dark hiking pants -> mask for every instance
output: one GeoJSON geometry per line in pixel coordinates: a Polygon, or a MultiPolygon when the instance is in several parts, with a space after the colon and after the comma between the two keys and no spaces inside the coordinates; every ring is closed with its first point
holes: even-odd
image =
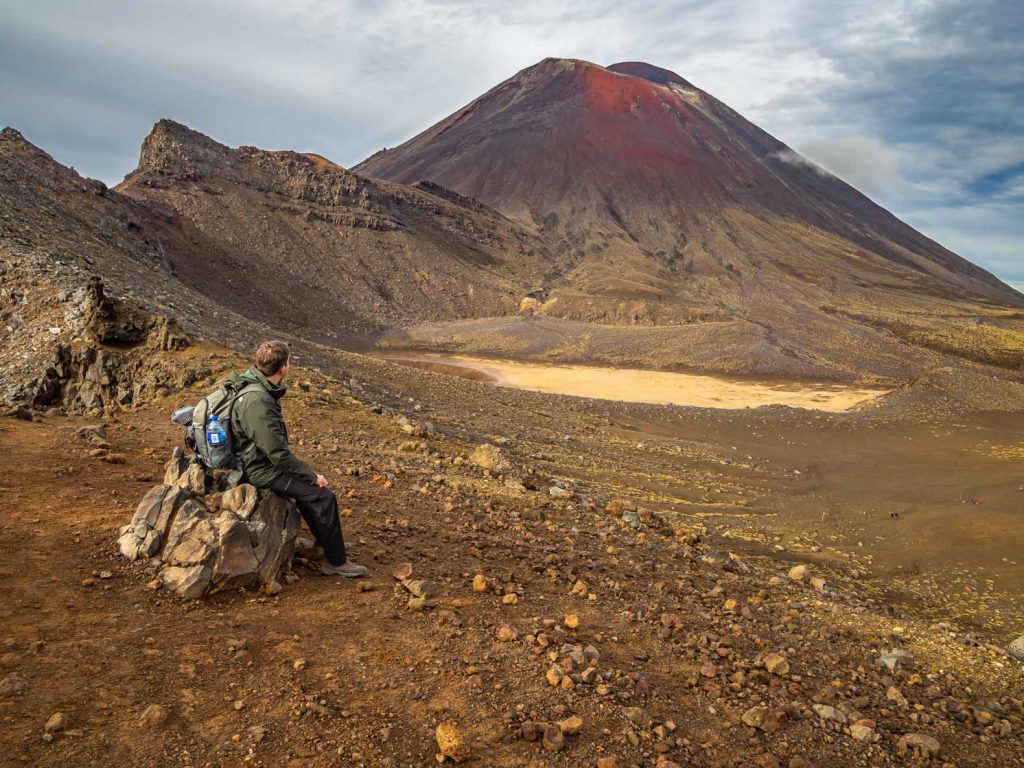
{"type": "Polygon", "coordinates": [[[295,500],[301,514],[315,538],[318,545],[323,549],[326,561],[332,565],[340,565],[346,563],[346,554],[343,536],[341,529],[336,496],[331,490],[309,483],[290,475],[282,475],[271,483],[270,488],[278,494],[295,500]]]}

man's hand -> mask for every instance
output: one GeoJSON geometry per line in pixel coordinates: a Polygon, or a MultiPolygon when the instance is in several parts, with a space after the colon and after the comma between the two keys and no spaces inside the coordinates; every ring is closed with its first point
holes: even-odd
{"type": "Polygon", "coordinates": [[[328,488],[329,486],[327,479],[323,475],[319,474],[316,477],[316,485],[321,488],[328,488]]]}

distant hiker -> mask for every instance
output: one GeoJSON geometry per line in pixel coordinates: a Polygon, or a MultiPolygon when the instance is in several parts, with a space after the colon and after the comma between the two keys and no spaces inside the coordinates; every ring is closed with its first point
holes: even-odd
{"type": "Polygon", "coordinates": [[[280,401],[287,389],[283,382],[289,370],[290,351],[286,343],[279,341],[266,341],[259,345],[255,357],[255,364],[242,374],[233,374],[227,381],[238,391],[246,387],[235,402],[230,417],[234,449],[241,460],[245,480],[258,488],[269,488],[279,494],[295,500],[299,510],[324,553],[326,562],[320,570],[326,575],[354,578],[365,575],[368,568],[347,560],[336,496],[329,488],[325,477],[315,472],[289,450],[287,432],[281,411],[280,401]]]}

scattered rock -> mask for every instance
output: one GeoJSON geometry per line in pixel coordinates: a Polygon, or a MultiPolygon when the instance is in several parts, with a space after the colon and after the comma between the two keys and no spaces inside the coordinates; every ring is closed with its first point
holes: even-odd
{"type": "Polygon", "coordinates": [[[553,686],[558,686],[561,682],[564,676],[564,672],[560,666],[550,666],[546,673],[546,680],[553,686]]]}
{"type": "Polygon", "coordinates": [[[790,670],[790,666],[788,660],[780,654],[776,653],[769,653],[763,657],[765,668],[769,673],[781,676],[788,674],[790,670]]]}
{"type": "Polygon", "coordinates": [[[497,472],[503,472],[511,466],[499,447],[491,444],[480,444],[470,455],[469,460],[474,464],[484,469],[497,472]]]}
{"type": "Polygon", "coordinates": [[[851,737],[858,741],[871,742],[877,741],[880,739],[872,727],[858,723],[856,723],[850,726],[850,733],[851,737]]]}
{"type": "Polygon", "coordinates": [[[581,731],[583,724],[583,720],[579,717],[574,715],[559,722],[558,726],[562,734],[567,735],[576,735],[581,731]]]}
{"type": "Polygon", "coordinates": [[[14,418],[26,421],[33,421],[33,412],[26,406],[20,405],[11,408],[5,412],[6,417],[14,418]]]}
{"type": "Polygon", "coordinates": [[[422,611],[426,609],[437,607],[437,602],[422,596],[418,597],[413,596],[407,602],[407,607],[416,611],[422,611]]]}
{"type": "Polygon", "coordinates": [[[474,592],[486,592],[489,588],[489,583],[486,577],[482,574],[478,574],[474,576],[472,587],[474,592]]]}
{"type": "Polygon", "coordinates": [[[26,685],[16,673],[10,673],[0,680],[0,697],[8,697],[24,693],[27,687],[26,685]]]}
{"type": "Polygon", "coordinates": [[[424,580],[405,579],[402,584],[414,597],[426,599],[432,598],[436,592],[436,588],[431,582],[424,580]]]}
{"type": "Polygon", "coordinates": [[[846,724],[847,720],[846,715],[841,711],[829,705],[815,704],[812,707],[818,715],[823,720],[846,724]]]}
{"type": "Polygon", "coordinates": [[[1013,658],[1024,661],[1024,636],[1020,636],[1011,642],[1007,647],[1007,653],[1013,658]]]}
{"type": "Polygon", "coordinates": [[[541,737],[546,725],[530,721],[524,721],[520,727],[520,733],[523,739],[531,742],[535,741],[541,737]]]}
{"type": "Polygon", "coordinates": [[[460,730],[454,724],[440,724],[435,731],[435,736],[442,758],[448,758],[458,763],[469,758],[471,750],[460,730]]]}
{"type": "Polygon", "coordinates": [[[797,581],[801,581],[808,576],[808,567],[802,563],[791,568],[788,573],[789,580],[797,581]]]}
{"type": "Polygon", "coordinates": [[[652,717],[647,710],[639,707],[624,707],[622,711],[627,720],[641,728],[646,728],[650,726],[653,721],[652,717]]]}
{"type": "Polygon", "coordinates": [[[399,581],[404,581],[410,579],[413,571],[412,563],[406,562],[397,567],[393,573],[394,578],[399,581]]]}
{"type": "Polygon", "coordinates": [[[544,729],[542,743],[545,750],[552,751],[560,751],[564,745],[564,737],[560,728],[556,725],[551,725],[544,729]]]}
{"type": "Polygon", "coordinates": [[[169,712],[165,707],[159,704],[151,704],[142,712],[139,718],[139,722],[140,726],[146,729],[150,729],[158,727],[166,722],[169,717],[169,712]]]}
{"type": "Polygon", "coordinates": [[[745,711],[741,717],[743,723],[749,726],[765,732],[773,732],[777,730],[779,726],[779,718],[769,708],[762,706],[756,706],[745,711]]]}
{"type": "Polygon", "coordinates": [[[942,749],[939,741],[933,737],[926,734],[916,733],[911,733],[903,736],[899,739],[897,746],[900,752],[903,753],[909,750],[919,752],[925,757],[937,757],[942,749]]]}
{"type": "Polygon", "coordinates": [[[51,715],[45,725],[45,731],[48,733],[53,733],[63,731],[67,726],[67,717],[61,712],[56,712],[51,715]]]}
{"type": "Polygon", "coordinates": [[[891,672],[893,672],[899,669],[911,667],[913,664],[914,658],[912,653],[902,650],[895,650],[880,657],[877,662],[879,665],[883,666],[891,672]]]}
{"type": "Polygon", "coordinates": [[[518,636],[516,630],[507,624],[502,624],[497,631],[497,639],[502,642],[508,642],[516,640],[518,636]]]}

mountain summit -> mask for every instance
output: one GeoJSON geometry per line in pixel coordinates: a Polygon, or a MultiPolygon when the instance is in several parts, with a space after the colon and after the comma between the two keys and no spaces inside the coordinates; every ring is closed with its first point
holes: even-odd
{"type": "Polygon", "coordinates": [[[403,183],[429,180],[477,199],[536,229],[558,253],[564,277],[546,313],[584,321],[674,324],[712,320],[748,323],[746,330],[793,354],[818,358],[846,354],[841,345],[823,350],[822,325],[830,326],[828,336],[856,335],[876,346],[876,331],[907,315],[943,314],[945,302],[975,302],[1021,307],[1024,299],[988,273],[932,241],[677,74],[639,61],[605,67],[572,59],[546,59],[512,77],[401,146],[375,154],[353,169],[362,174],[403,183]]]}

